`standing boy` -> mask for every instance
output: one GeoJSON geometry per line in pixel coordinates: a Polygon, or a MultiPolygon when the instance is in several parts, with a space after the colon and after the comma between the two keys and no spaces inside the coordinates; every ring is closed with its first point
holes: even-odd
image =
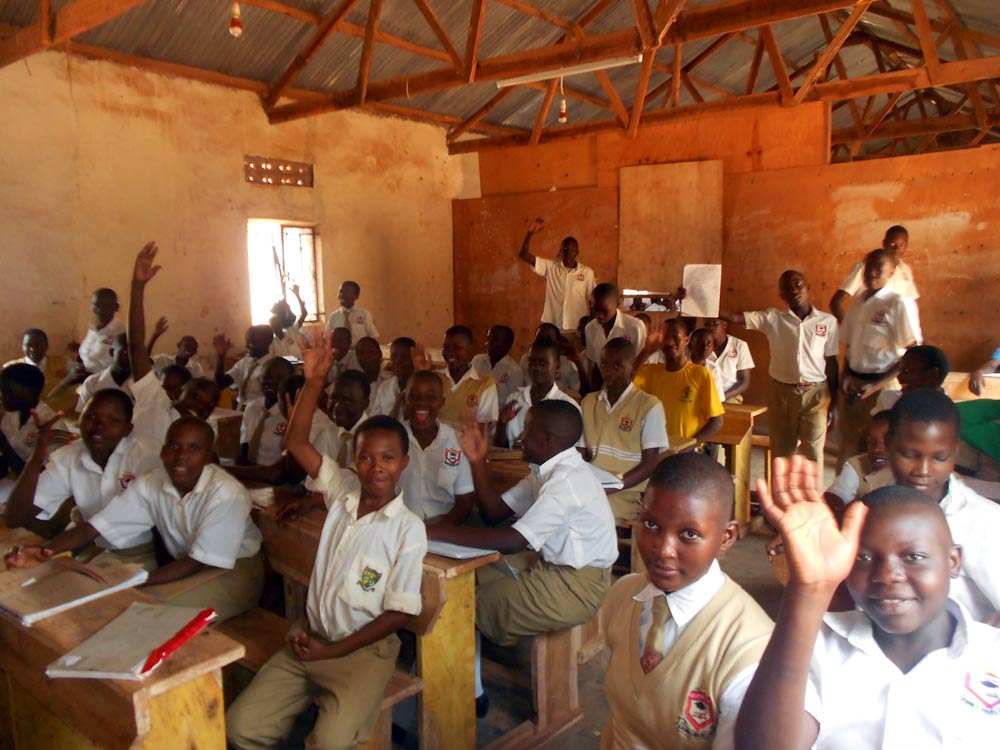
{"type": "Polygon", "coordinates": [[[356,304],[361,294],[360,285],[353,281],[344,281],[339,288],[338,297],[341,306],[328,316],[326,327],[326,331],[331,332],[337,328],[344,327],[350,329],[352,341],[356,342],[364,337],[379,338],[379,333],[374,323],[371,313],[366,309],[356,304]]]}
{"type": "MultiPolygon", "coordinates": [[[[892,290],[903,296],[915,301],[919,298],[919,293],[915,285],[912,270],[904,259],[908,250],[908,232],[905,227],[897,225],[889,228],[884,235],[882,246],[895,260],[895,268],[887,284],[892,290]]],[[[830,301],[831,310],[840,322],[844,321],[848,301],[864,289],[864,260],[853,265],[844,281],[830,301]]]]}
{"type": "Polygon", "coordinates": [[[109,288],[100,288],[93,293],[91,303],[93,318],[86,335],[79,348],[79,357],[85,369],[91,373],[98,372],[111,364],[111,350],[115,336],[124,332],[125,327],[117,316],[119,305],[116,292],[109,288]]]}
{"type": "Polygon", "coordinates": [[[515,339],[513,330],[507,325],[494,325],[488,330],[486,344],[487,353],[475,355],[470,365],[479,373],[480,377],[492,376],[497,385],[499,404],[506,404],[515,390],[524,384],[524,376],[517,362],[509,355],[515,339]]]}
{"type": "Polygon", "coordinates": [[[566,237],[562,241],[555,261],[538,257],[529,251],[532,236],[542,231],[544,219],[536,218],[530,222],[518,256],[521,261],[531,266],[535,273],[546,280],[545,302],[540,321],[553,324],[565,332],[575,329],[580,318],[588,314],[590,297],[595,285],[594,270],[578,261],[579,245],[574,237],[566,237]]]}

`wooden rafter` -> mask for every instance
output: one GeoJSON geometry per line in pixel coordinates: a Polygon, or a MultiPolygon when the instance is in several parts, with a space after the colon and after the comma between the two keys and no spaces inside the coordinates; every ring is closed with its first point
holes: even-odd
{"type": "Polygon", "coordinates": [[[923,0],[912,0],[911,4],[917,36],[920,44],[924,62],[928,69],[932,79],[936,77],[936,74],[941,62],[930,24],[925,5],[923,0]]]}
{"type": "Polygon", "coordinates": [[[687,0],[660,0],[654,16],[654,25],[656,32],[656,43],[659,45],[663,43],[665,37],[679,16],[687,0]]]}
{"type": "Polygon", "coordinates": [[[366,98],[368,85],[374,53],[375,37],[378,26],[382,8],[383,0],[370,0],[369,9],[366,26],[366,31],[363,43],[359,66],[357,87],[359,103],[364,104],[366,98]]]}
{"type": "Polygon", "coordinates": [[[752,94],[756,86],[758,76],[764,53],[764,37],[762,32],[759,32],[757,38],[753,55],[748,73],[747,82],[745,90],[746,95],[752,94]]]}
{"type": "MultiPolygon", "coordinates": [[[[670,94],[670,100],[675,108],[680,106],[680,95],[681,79],[683,72],[682,64],[683,56],[682,44],[679,43],[674,45],[674,53],[672,83],[670,94]]],[[[666,98],[664,102],[664,108],[666,105],[666,98]]]]}
{"type": "Polygon", "coordinates": [[[811,89],[825,72],[840,49],[871,4],[871,1],[859,3],[853,10],[847,20],[843,23],[832,41],[827,46],[795,94],[795,104],[801,103],[808,95],[811,89]]]}
{"type": "Polygon", "coordinates": [[[464,61],[463,75],[464,81],[470,83],[475,79],[478,64],[479,50],[482,32],[485,19],[486,5],[485,0],[473,0],[466,50],[464,61]]]}
{"type": "Polygon", "coordinates": [[[538,143],[539,141],[558,86],[558,79],[552,79],[547,85],[546,93],[544,98],[528,143],[533,145],[538,143]]]}
{"type": "Polygon", "coordinates": [[[766,51],[780,91],[783,103],[792,103],[794,99],[794,92],[786,68],[785,63],[772,28],[770,25],[761,28],[760,32],[763,38],[766,51]]]}
{"type": "MultiPolygon", "coordinates": [[[[853,121],[859,133],[863,132],[863,121],[856,102],[852,99],[847,101],[853,121]]],[[[833,64],[839,79],[844,80],[848,80],[849,76],[839,53],[833,59],[833,64]]],[[[828,20],[825,14],[821,14],[819,17],[820,24],[828,45],[833,41],[833,34],[828,20]]]]}
{"type": "Polygon", "coordinates": [[[550,12],[534,6],[520,0],[494,0],[498,3],[516,10],[524,14],[538,19],[568,31],[574,24],[550,12]]]}
{"type": "MultiPolygon", "coordinates": [[[[461,118],[454,116],[411,108],[399,105],[379,102],[381,103],[367,103],[361,108],[366,111],[395,116],[422,122],[426,122],[441,125],[457,125],[461,122],[461,118]]],[[[527,131],[521,129],[485,123],[478,123],[472,130],[499,135],[527,135],[527,131]]]]}
{"type": "Polygon", "coordinates": [[[637,134],[647,96],[648,85],[652,71],[655,54],[655,50],[649,50],[643,60],[640,74],[627,131],[629,138],[635,139],[637,134]]]}
{"type": "Polygon", "coordinates": [[[633,11],[636,22],[636,26],[644,49],[651,49],[659,44],[659,38],[654,23],[653,15],[646,0],[632,0],[633,11]]]}
{"type": "Polygon", "coordinates": [[[455,125],[449,132],[446,140],[449,144],[454,141],[459,137],[473,128],[487,115],[508,97],[512,93],[516,90],[515,86],[502,89],[472,115],[468,118],[455,125]]]}
{"type": "MultiPolygon", "coordinates": [[[[737,32],[728,32],[716,39],[694,58],[685,65],[681,70],[682,75],[689,75],[732,40],[737,37],[737,32]]],[[[649,98],[654,98],[673,85],[673,76],[649,92],[649,98]]]]}
{"type": "Polygon", "coordinates": [[[415,4],[439,42],[453,64],[456,70],[463,69],[463,62],[459,53],[434,11],[430,6],[428,0],[414,0],[415,4]]]}
{"type": "Polygon", "coordinates": [[[603,70],[599,70],[594,73],[608,98],[623,127],[627,129],[629,124],[629,112],[606,72],[603,70]]]}
{"type": "MultiPolygon", "coordinates": [[[[870,13],[899,22],[905,26],[913,26],[915,22],[914,15],[892,7],[883,2],[876,2],[869,9],[870,13]]],[[[963,28],[956,32],[967,42],[988,46],[1000,50],[1000,35],[963,28]]],[[[945,31],[949,27],[949,22],[938,19],[929,19],[932,30],[939,32],[945,31]]],[[[918,44],[918,40],[910,34],[913,44],[918,44]]]]}

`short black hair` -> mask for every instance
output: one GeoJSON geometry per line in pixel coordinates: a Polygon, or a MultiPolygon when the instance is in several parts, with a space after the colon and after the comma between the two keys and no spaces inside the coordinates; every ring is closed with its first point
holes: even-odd
{"type": "Polygon", "coordinates": [[[192,376],[191,372],[184,366],[173,363],[163,368],[160,374],[160,380],[161,382],[171,375],[175,376],[181,379],[181,385],[184,385],[191,380],[192,376]]]}
{"type": "Polygon", "coordinates": [[[341,382],[357,384],[361,389],[366,400],[370,399],[371,391],[371,386],[366,375],[359,370],[349,369],[339,374],[336,379],[335,384],[341,382]]]}
{"type": "Polygon", "coordinates": [[[618,290],[616,286],[608,282],[602,282],[595,286],[592,293],[594,299],[605,299],[618,296],[618,290]]]}
{"type": "Polygon", "coordinates": [[[803,277],[804,280],[805,276],[800,270],[794,269],[785,269],[779,277],[779,286],[786,280],[793,275],[798,275],[803,277]]]}
{"type": "Polygon", "coordinates": [[[436,374],[433,370],[417,370],[412,375],[407,384],[406,389],[407,393],[416,382],[421,382],[425,381],[430,382],[436,382],[441,389],[443,396],[444,390],[444,384],[440,376],[436,374]]]}
{"type": "Polygon", "coordinates": [[[664,331],[672,327],[678,327],[684,331],[685,336],[690,337],[691,335],[691,328],[687,321],[693,320],[689,318],[672,317],[674,318],[668,318],[664,320],[664,331]]]}
{"type": "Polygon", "coordinates": [[[567,401],[550,399],[539,402],[531,406],[529,411],[533,416],[533,420],[543,420],[543,430],[549,435],[555,439],[561,450],[565,450],[576,445],[583,433],[583,421],[579,408],[567,401]]]}
{"type": "Polygon", "coordinates": [[[278,389],[279,400],[283,403],[286,395],[294,402],[299,391],[305,384],[305,377],[300,374],[295,374],[281,382],[278,389]]]}
{"type": "Polygon", "coordinates": [[[892,253],[885,249],[880,247],[869,252],[865,257],[864,263],[866,268],[870,264],[881,262],[883,261],[895,267],[898,261],[892,253]]]}
{"type": "Polygon", "coordinates": [[[891,410],[889,416],[890,434],[897,433],[901,424],[905,420],[924,423],[938,423],[954,425],[957,434],[960,430],[961,422],[959,410],[955,403],[943,392],[930,389],[917,389],[903,394],[891,410]]]}
{"type": "Polygon", "coordinates": [[[939,388],[943,384],[950,370],[950,364],[947,356],[944,351],[937,347],[932,345],[922,344],[910,348],[905,352],[903,356],[907,356],[916,357],[926,369],[937,369],[939,376],[937,384],[939,388]]]}
{"type": "Polygon", "coordinates": [[[535,333],[536,339],[543,335],[542,331],[550,330],[558,338],[561,334],[560,328],[554,324],[548,322],[544,322],[537,325],[535,333]]]}
{"type": "Polygon", "coordinates": [[[248,328],[246,332],[246,337],[252,337],[259,334],[262,338],[266,334],[269,338],[273,340],[274,334],[273,329],[268,325],[253,325],[248,328]]]}
{"type": "Polygon", "coordinates": [[[729,471],[708,455],[695,452],[684,452],[671,455],[661,461],[656,467],[650,481],[651,486],[658,487],[682,493],[696,494],[700,497],[710,498],[724,507],[726,520],[731,520],[735,501],[735,485],[729,471]]]}
{"type": "Polygon", "coordinates": [[[355,347],[360,344],[364,343],[375,346],[380,348],[380,343],[374,338],[369,336],[365,336],[360,338],[355,343],[355,347]]]}
{"type": "Polygon", "coordinates": [[[557,365],[560,361],[561,353],[558,343],[548,339],[536,339],[531,345],[530,349],[548,352],[552,355],[557,365]]]}
{"type": "Polygon", "coordinates": [[[515,332],[510,326],[502,324],[498,324],[490,327],[490,329],[502,334],[507,340],[513,343],[515,339],[515,332]]]}
{"type": "Polygon", "coordinates": [[[604,349],[614,352],[621,352],[626,354],[630,360],[634,361],[637,356],[637,350],[634,343],[623,337],[615,337],[606,342],[604,349]]]}
{"type": "Polygon", "coordinates": [[[27,336],[37,336],[41,338],[47,344],[49,343],[47,335],[45,331],[39,328],[29,328],[24,330],[21,337],[22,339],[27,336]]]}
{"type": "Polygon", "coordinates": [[[351,330],[347,327],[341,326],[333,329],[332,331],[331,338],[339,335],[343,336],[346,335],[347,339],[353,343],[353,336],[351,330]]]}
{"type": "Polygon", "coordinates": [[[384,415],[379,415],[368,418],[364,421],[355,429],[353,437],[353,445],[355,449],[357,445],[359,438],[364,433],[376,431],[387,431],[394,432],[400,440],[401,446],[404,454],[408,454],[409,446],[409,438],[406,430],[398,420],[392,417],[384,415]]]}
{"type": "Polygon", "coordinates": [[[412,337],[399,337],[395,339],[391,342],[391,346],[405,346],[411,348],[411,349],[416,347],[416,342],[412,337]]]}
{"type": "Polygon", "coordinates": [[[214,401],[218,401],[221,391],[217,383],[212,379],[204,377],[195,377],[188,381],[183,388],[188,389],[192,389],[203,390],[207,392],[214,392],[214,401]]]}
{"type": "Polygon", "coordinates": [[[211,449],[215,442],[215,434],[210,424],[206,421],[195,416],[187,415],[179,418],[171,424],[168,430],[168,437],[170,432],[180,427],[193,426],[199,430],[207,440],[208,448],[211,449]]]}
{"type": "Polygon", "coordinates": [[[893,225],[886,230],[884,237],[888,238],[898,234],[902,234],[908,238],[909,236],[908,230],[902,225],[893,225]]]}
{"type": "Polygon", "coordinates": [[[700,327],[692,331],[690,335],[691,338],[694,338],[696,335],[703,334],[710,336],[712,336],[711,332],[708,328],[704,327],[700,327]]]}
{"type": "Polygon", "coordinates": [[[475,340],[471,329],[467,325],[459,324],[450,327],[445,331],[445,336],[461,336],[466,338],[470,344],[475,340]]]}
{"type": "Polygon", "coordinates": [[[92,295],[101,298],[109,298],[113,300],[117,303],[118,301],[118,296],[115,290],[107,287],[103,287],[95,290],[92,295]]]}
{"type": "Polygon", "coordinates": [[[81,415],[91,403],[101,400],[117,401],[125,413],[129,422],[133,421],[134,405],[130,396],[124,391],[114,388],[105,388],[97,391],[91,395],[81,410],[81,415]]]}
{"type": "Polygon", "coordinates": [[[289,360],[279,356],[271,359],[264,367],[265,371],[275,368],[281,371],[277,375],[283,379],[291,376],[294,372],[294,367],[289,360]]]}
{"type": "Polygon", "coordinates": [[[33,364],[25,363],[16,363],[7,366],[0,370],[0,382],[40,394],[45,385],[45,377],[42,371],[33,364]]]}
{"type": "Polygon", "coordinates": [[[352,280],[345,280],[341,285],[354,289],[356,294],[360,295],[361,289],[360,285],[356,282],[352,280]]]}

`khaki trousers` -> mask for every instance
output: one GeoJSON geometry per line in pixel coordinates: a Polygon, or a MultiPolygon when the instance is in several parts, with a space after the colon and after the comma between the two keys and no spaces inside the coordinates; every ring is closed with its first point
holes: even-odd
{"type": "Polygon", "coordinates": [[[617,525],[621,526],[637,520],[642,506],[643,492],[633,489],[625,489],[607,496],[617,525]]]}
{"type": "Polygon", "coordinates": [[[804,388],[772,381],[768,414],[772,454],[776,457],[790,457],[797,452],[817,463],[817,475],[821,485],[823,474],[823,453],[827,428],[827,421],[830,396],[827,384],[823,383],[804,388]]]}
{"type": "Polygon", "coordinates": [[[848,459],[859,452],[859,441],[861,433],[871,423],[872,417],[871,411],[875,407],[878,397],[877,391],[866,399],[859,399],[852,397],[844,397],[840,398],[839,423],[840,441],[837,458],[837,468],[838,472],[848,459]]]}
{"type": "Polygon", "coordinates": [[[589,621],[597,612],[611,584],[610,568],[589,567],[577,569],[568,566],[555,565],[540,559],[516,575],[509,571],[504,571],[495,566],[481,568],[477,571],[476,608],[476,628],[490,641],[503,646],[514,646],[520,637],[564,629],[589,621]]]}
{"type": "Polygon", "coordinates": [[[311,661],[301,661],[287,644],[271,658],[226,713],[227,737],[232,746],[244,750],[267,750],[284,747],[297,716],[314,704],[319,708],[318,720],[305,743],[306,750],[339,750],[356,747],[359,742],[366,741],[379,712],[385,689],[393,673],[400,644],[398,637],[394,634],[341,658],[311,661]]]}
{"type": "Polygon", "coordinates": [[[264,567],[260,552],[250,557],[239,558],[233,569],[172,598],[166,603],[171,606],[182,606],[202,609],[210,607],[215,609],[218,615],[217,623],[236,616],[253,608],[257,604],[263,588],[264,578],[264,567]]]}

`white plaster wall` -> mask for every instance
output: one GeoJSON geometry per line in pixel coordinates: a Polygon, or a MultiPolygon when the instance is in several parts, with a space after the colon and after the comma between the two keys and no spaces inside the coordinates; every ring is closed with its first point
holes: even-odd
{"type": "Polygon", "coordinates": [[[321,237],[326,309],[335,309],[339,282],[350,277],[363,286],[361,303],[373,311],[384,341],[403,334],[434,342],[453,321],[452,199],[479,196],[478,164],[448,154],[441,128],[356,112],[341,112],[276,126],[269,125],[254,94],[151,73],[126,66],[47,52],[0,70],[0,214],[4,291],[0,298],[0,358],[19,356],[18,332],[30,325],[45,328],[55,349],[86,332],[90,290],[104,285],[117,289],[125,305],[133,255],[149,238],[158,241],[163,269],[148,291],[147,316],[168,315],[171,325],[165,344],[184,331],[198,336],[203,354],[209,353],[212,334],[223,331],[239,342],[250,319],[245,225],[248,217],[316,222],[321,237]],[[256,154],[314,163],[315,188],[271,188],[246,184],[242,170],[243,154],[256,154]]]}

